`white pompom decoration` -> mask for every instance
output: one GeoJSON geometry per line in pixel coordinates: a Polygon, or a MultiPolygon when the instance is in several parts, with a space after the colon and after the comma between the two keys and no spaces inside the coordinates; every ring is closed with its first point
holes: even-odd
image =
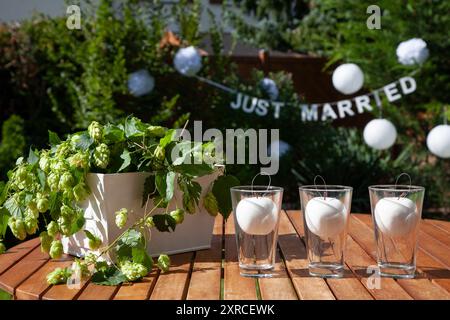
{"type": "Polygon", "coordinates": [[[450,158],[450,125],[439,125],[433,128],[430,132],[427,137],[427,144],[428,148],[432,153],[441,158],[450,158]]]}
{"type": "Polygon", "coordinates": [[[371,147],[378,150],[388,149],[394,144],[397,136],[397,132],[395,126],[389,121],[385,119],[373,119],[365,126],[363,135],[365,142],[371,147]]]}
{"type": "Polygon", "coordinates": [[[138,97],[143,96],[149,93],[154,89],[155,81],[148,71],[142,68],[141,70],[131,73],[128,78],[128,88],[130,92],[133,96],[138,97]]]}
{"type": "Polygon", "coordinates": [[[267,152],[269,156],[281,158],[291,150],[291,146],[286,142],[282,140],[276,140],[271,143],[269,147],[267,152]]]}
{"type": "Polygon", "coordinates": [[[195,76],[200,70],[202,66],[202,62],[201,55],[195,47],[192,46],[188,47],[179,49],[175,56],[174,61],[174,65],[177,71],[186,76],[195,76]]]}
{"type": "Polygon", "coordinates": [[[404,65],[408,65],[421,64],[427,59],[429,55],[429,51],[427,45],[425,41],[419,38],[412,38],[399,44],[396,50],[397,57],[399,62],[404,65]]]}
{"type": "Polygon", "coordinates": [[[364,81],[364,75],[361,69],[358,65],[351,63],[341,65],[334,70],[332,77],[332,82],[335,89],[344,94],[349,95],[354,93],[358,91],[362,88],[364,81]]]}
{"type": "Polygon", "coordinates": [[[265,91],[272,101],[277,99],[279,95],[279,91],[275,81],[269,78],[263,78],[260,83],[261,88],[265,91]]]}

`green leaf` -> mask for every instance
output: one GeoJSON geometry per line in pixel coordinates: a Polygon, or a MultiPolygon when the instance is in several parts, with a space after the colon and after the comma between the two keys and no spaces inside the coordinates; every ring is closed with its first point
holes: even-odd
{"type": "Polygon", "coordinates": [[[0,188],[0,207],[4,203],[8,195],[9,190],[10,188],[11,182],[9,181],[5,184],[2,180],[0,183],[1,187],[0,188]]]}
{"type": "Polygon", "coordinates": [[[172,171],[170,172],[168,172],[166,176],[166,190],[165,197],[167,202],[170,202],[173,197],[174,194],[175,182],[176,173],[172,171]]]}
{"type": "Polygon", "coordinates": [[[86,230],[84,230],[84,234],[85,233],[87,238],[93,241],[96,241],[97,239],[90,231],[86,230]]]}
{"type": "Polygon", "coordinates": [[[80,134],[78,139],[76,140],[75,147],[84,151],[88,150],[92,145],[94,142],[94,141],[87,132],[84,132],[80,134]]]}
{"type": "Polygon", "coordinates": [[[104,136],[105,142],[109,144],[113,143],[117,143],[125,141],[125,135],[124,131],[120,128],[111,124],[108,124],[108,125],[104,127],[104,136]]]}
{"type": "Polygon", "coordinates": [[[161,197],[165,198],[166,196],[167,182],[166,177],[166,173],[162,172],[157,172],[155,178],[156,188],[161,197]]]}
{"type": "Polygon", "coordinates": [[[204,163],[200,164],[183,164],[172,167],[174,171],[196,178],[194,177],[199,177],[210,174],[214,172],[214,167],[208,164],[204,163]]]}
{"type": "Polygon", "coordinates": [[[1,208],[0,211],[0,238],[4,238],[5,236],[8,225],[9,217],[8,210],[7,212],[6,208],[1,208]]]}
{"type": "Polygon", "coordinates": [[[48,132],[49,134],[49,142],[51,147],[53,147],[61,143],[61,141],[57,134],[49,130],[48,132]]]}
{"type": "Polygon", "coordinates": [[[4,208],[5,208],[9,211],[10,215],[16,218],[22,218],[22,213],[23,211],[21,205],[17,199],[16,197],[10,197],[4,204],[4,208]]]}
{"type": "Polygon", "coordinates": [[[46,176],[44,172],[45,171],[42,171],[39,167],[37,170],[37,174],[41,188],[44,189],[45,189],[46,183],[46,176]]]}
{"type": "Polygon", "coordinates": [[[171,216],[168,214],[155,214],[157,215],[153,215],[153,222],[154,222],[157,229],[162,232],[166,232],[175,231],[176,223],[175,219],[171,216]]]}
{"type": "Polygon", "coordinates": [[[134,229],[130,229],[122,236],[115,247],[115,250],[119,261],[126,259],[130,259],[132,256],[132,248],[145,248],[145,242],[143,237],[141,233],[134,229]]]}
{"type": "Polygon", "coordinates": [[[118,269],[113,266],[111,266],[105,270],[95,272],[91,278],[92,282],[98,285],[102,285],[113,286],[118,285],[123,282],[126,282],[127,280],[126,276],[118,269]]]}
{"type": "Polygon", "coordinates": [[[227,219],[232,210],[232,204],[231,199],[230,188],[231,188],[240,184],[239,180],[236,177],[229,175],[225,176],[221,176],[217,178],[213,185],[212,191],[217,200],[219,208],[219,211],[225,219],[227,219]]]}
{"type": "Polygon", "coordinates": [[[161,138],[159,143],[160,147],[164,148],[170,143],[175,140],[176,131],[175,129],[171,129],[169,130],[168,130],[163,138],[161,138]]]}
{"type": "Polygon", "coordinates": [[[132,248],[132,258],[133,262],[142,264],[146,267],[148,271],[152,271],[151,270],[153,266],[153,261],[145,249],[146,248],[132,248]]]}
{"type": "Polygon", "coordinates": [[[143,136],[146,129],[146,126],[138,119],[134,117],[130,117],[126,119],[125,124],[124,130],[125,132],[125,136],[128,138],[134,137],[143,136]]]}
{"type": "Polygon", "coordinates": [[[39,158],[35,152],[33,151],[31,147],[30,147],[29,151],[29,155],[27,161],[28,163],[32,165],[36,164],[39,160],[39,158]]]}
{"type": "Polygon", "coordinates": [[[120,156],[121,159],[123,159],[123,162],[121,166],[117,172],[120,172],[128,167],[131,163],[131,159],[130,152],[129,153],[128,149],[124,149],[121,155],[120,156]]]}

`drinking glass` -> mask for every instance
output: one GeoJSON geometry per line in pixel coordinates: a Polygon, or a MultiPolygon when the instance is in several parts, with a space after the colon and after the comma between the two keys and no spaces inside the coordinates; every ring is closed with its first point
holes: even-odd
{"type": "Polygon", "coordinates": [[[352,192],[352,188],[347,186],[333,185],[306,185],[299,188],[304,227],[307,252],[309,263],[309,275],[327,278],[338,278],[343,276],[344,272],[344,258],[345,242],[347,234],[347,229],[351,207],[352,192]]]}
{"type": "Polygon", "coordinates": [[[422,211],[425,188],[420,186],[400,185],[375,185],[369,187],[371,209],[375,235],[377,256],[377,261],[380,275],[397,278],[413,278],[415,273],[416,267],[417,238],[422,211]]]}
{"type": "Polygon", "coordinates": [[[233,211],[240,275],[248,277],[269,277],[273,276],[272,270],[273,270],[275,263],[277,238],[283,192],[283,188],[271,186],[238,186],[230,189],[231,193],[233,207],[233,211]]]}

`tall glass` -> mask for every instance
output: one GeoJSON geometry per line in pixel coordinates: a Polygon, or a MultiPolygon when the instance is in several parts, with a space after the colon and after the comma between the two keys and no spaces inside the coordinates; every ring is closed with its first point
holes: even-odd
{"type": "Polygon", "coordinates": [[[299,187],[301,204],[302,209],[306,243],[309,263],[309,275],[327,278],[338,278],[344,276],[344,254],[350,210],[351,210],[352,189],[351,187],[335,185],[308,185],[299,187]]]}
{"type": "Polygon", "coordinates": [[[275,263],[278,228],[283,192],[283,188],[270,186],[239,186],[231,188],[231,191],[238,257],[241,275],[249,277],[271,277],[275,263]]]}
{"type": "Polygon", "coordinates": [[[416,265],[417,238],[422,211],[425,188],[419,186],[399,185],[375,185],[369,187],[372,217],[374,226],[377,254],[377,262],[380,269],[380,275],[397,278],[413,278],[415,273],[416,265]]]}

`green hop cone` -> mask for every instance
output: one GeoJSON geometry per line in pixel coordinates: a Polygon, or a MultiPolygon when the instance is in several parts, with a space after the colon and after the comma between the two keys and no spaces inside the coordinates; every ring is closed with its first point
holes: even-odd
{"type": "Polygon", "coordinates": [[[89,125],[88,129],[88,133],[92,139],[96,142],[100,142],[103,138],[103,126],[98,123],[99,122],[94,121],[89,125]]]}
{"type": "Polygon", "coordinates": [[[155,227],[155,224],[153,220],[153,217],[149,216],[151,217],[147,217],[145,220],[145,224],[148,228],[152,228],[155,227]]]}
{"type": "Polygon", "coordinates": [[[37,208],[40,213],[45,213],[49,208],[49,200],[45,197],[38,197],[37,200],[37,208]]]}
{"type": "Polygon", "coordinates": [[[50,257],[53,259],[58,259],[62,256],[63,252],[63,248],[62,243],[60,240],[54,240],[51,244],[49,252],[50,257]]]}
{"type": "Polygon", "coordinates": [[[54,221],[51,221],[47,226],[47,231],[49,236],[54,237],[58,234],[59,230],[58,224],[54,221]]]}
{"type": "Polygon", "coordinates": [[[26,180],[27,176],[28,176],[28,172],[26,167],[24,166],[19,166],[15,173],[15,177],[14,178],[20,181],[22,181],[26,180]]]}
{"type": "Polygon", "coordinates": [[[24,240],[26,238],[27,234],[26,230],[25,225],[22,219],[10,218],[8,224],[11,230],[11,231],[16,238],[20,240],[24,240]]]}
{"type": "Polygon", "coordinates": [[[189,197],[189,196],[184,195],[183,198],[183,206],[186,211],[190,214],[194,214],[196,210],[195,209],[195,201],[194,199],[189,197]]]}
{"type": "Polygon", "coordinates": [[[72,271],[80,274],[82,279],[85,279],[91,275],[91,272],[89,271],[87,263],[84,262],[78,259],[75,259],[74,263],[72,265],[72,271]]]}
{"type": "Polygon", "coordinates": [[[93,155],[93,159],[94,165],[100,168],[105,169],[106,169],[109,163],[110,152],[108,146],[103,143],[101,144],[95,148],[93,155]]]}
{"type": "Polygon", "coordinates": [[[0,242],[0,254],[2,254],[6,252],[6,248],[4,244],[2,243],[4,242],[0,242]]]}
{"type": "Polygon", "coordinates": [[[58,191],[59,185],[60,175],[54,172],[52,172],[48,175],[47,179],[47,183],[50,188],[50,190],[54,192],[58,191]]]}
{"type": "Polygon", "coordinates": [[[121,272],[124,274],[128,281],[135,281],[140,279],[148,274],[148,272],[147,268],[143,265],[139,263],[135,263],[130,261],[125,261],[121,263],[120,268],[121,272]]]}
{"type": "Polygon", "coordinates": [[[170,215],[173,219],[174,217],[174,219],[177,224],[181,224],[184,220],[184,210],[182,209],[177,209],[172,211],[171,210],[170,215]]]}
{"type": "Polygon", "coordinates": [[[58,219],[59,229],[63,235],[69,236],[71,232],[71,227],[72,221],[71,217],[66,216],[62,216],[58,219]]]}
{"type": "Polygon", "coordinates": [[[28,206],[24,213],[26,217],[28,217],[26,216],[32,217],[36,219],[39,217],[39,211],[38,211],[36,207],[36,209],[32,209],[29,207],[28,206]]]}
{"type": "Polygon", "coordinates": [[[161,254],[158,258],[157,266],[161,269],[162,272],[166,272],[169,270],[171,261],[170,260],[169,256],[164,254],[161,254]]]}
{"type": "Polygon", "coordinates": [[[51,285],[55,285],[63,283],[66,283],[69,277],[71,276],[72,272],[69,268],[56,268],[56,269],[47,275],[46,280],[47,278],[47,283],[51,285]]]}
{"type": "Polygon", "coordinates": [[[115,213],[115,222],[117,226],[117,227],[122,228],[126,225],[128,216],[128,210],[125,208],[123,208],[121,209],[115,213]]]}
{"type": "Polygon", "coordinates": [[[39,168],[46,173],[48,173],[50,170],[50,159],[48,155],[48,154],[44,153],[46,154],[42,154],[39,160],[39,168]]]}
{"type": "Polygon", "coordinates": [[[37,212],[38,210],[37,205],[37,201],[36,199],[32,199],[32,201],[31,199],[27,205],[27,208],[33,212],[37,212]]]}
{"type": "Polygon", "coordinates": [[[38,223],[37,219],[33,216],[29,216],[29,215],[25,217],[24,222],[26,232],[30,235],[35,234],[38,227],[38,223]]]}
{"type": "Polygon", "coordinates": [[[60,212],[62,216],[67,217],[72,217],[74,213],[74,209],[69,206],[65,204],[63,204],[60,209],[60,212]]]}
{"type": "Polygon", "coordinates": [[[60,176],[63,172],[68,171],[69,168],[65,161],[60,159],[56,159],[52,161],[50,166],[51,168],[52,173],[58,173],[60,176]]]}
{"type": "Polygon", "coordinates": [[[65,141],[57,146],[55,154],[57,158],[64,158],[70,153],[71,149],[70,145],[68,141],[65,141]]]}
{"type": "Polygon", "coordinates": [[[64,172],[60,178],[59,183],[59,189],[64,190],[72,188],[74,183],[74,179],[71,173],[69,172],[64,172]]]}
{"type": "Polygon", "coordinates": [[[203,199],[203,204],[208,213],[212,216],[217,216],[218,212],[219,212],[218,203],[216,198],[212,192],[211,191],[207,193],[203,199]]]}
{"type": "Polygon", "coordinates": [[[42,231],[39,236],[41,245],[41,251],[45,253],[49,253],[52,241],[53,241],[53,237],[49,235],[46,231],[42,231]]]}
{"type": "Polygon", "coordinates": [[[95,267],[96,271],[105,272],[108,268],[109,266],[107,262],[105,261],[98,261],[96,262],[95,263],[95,267]]]}
{"type": "Polygon", "coordinates": [[[158,137],[162,137],[164,136],[166,132],[166,128],[165,128],[161,126],[149,126],[147,129],[148,133],[151,135],[158,137]]]}
{"type": "Polygon", "coordinates": [[[80,181],[73,189],[73,194],[76,201],[81,201],[85,199],[88,195],[89,193],[85,183],[81,182],[80,181]]]}
{"type": "Polygon", "coordinates": [[[86,153],[79,152],[75,154],[67,159],[68,162],[70,167],[74,168],[87,169],[89,166],[89,159],[86,153]]]}

